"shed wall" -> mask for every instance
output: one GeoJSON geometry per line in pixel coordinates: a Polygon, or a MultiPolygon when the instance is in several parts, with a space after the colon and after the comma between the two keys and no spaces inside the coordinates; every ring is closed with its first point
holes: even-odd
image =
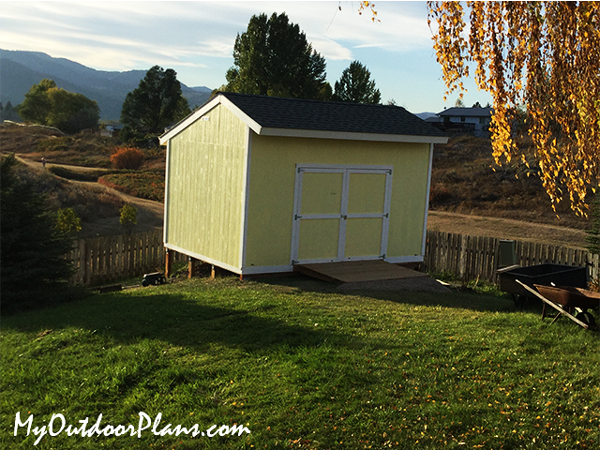
{"type": "Polygon", "coordinates": [[[247,235],[244,267],[283,266],[290,264],[291,241],[293,214],[295,171],[296,164],[390,165],[394,168],[387,257],[420,256],[422,252],[424,221],[426,206],[429,163],[429,144],[346,141],[322,139],[271,137],[252,134],[251,173],[249,184],[247,235]]]}
{"type": "Polygon", "coordinates": [[[247,136],[246,125],[225,107],[218,105],[170,140],[170,146],[168,154],[165,230],[165,244],[193,255],[200,255],[236,268],[240,268],[243,199],[245,182],[247,136]]]}

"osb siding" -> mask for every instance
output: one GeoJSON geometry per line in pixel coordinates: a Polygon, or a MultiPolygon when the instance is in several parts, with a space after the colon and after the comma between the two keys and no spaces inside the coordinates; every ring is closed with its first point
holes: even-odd
{"type": "Polygon", "coordinates": [[[244,172],[244,157],[247,133],[245,124],[220,104],[171,140],[168,158],[168,164],[166,210],[166,242],[178,247],[237,268],[241,267],[240,258],[244,172]]]}

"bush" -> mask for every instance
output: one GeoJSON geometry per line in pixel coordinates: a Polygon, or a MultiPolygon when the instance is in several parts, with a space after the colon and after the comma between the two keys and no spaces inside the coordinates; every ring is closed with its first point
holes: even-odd
{"type": "Polygon", "coordinates": [[[140,168],[144,161],[145,157],[144,153],[140,150],[136,148],[122,147],[116,149],[116,150],[110,158],[111,161],[114,167],[118,169],[125,169],[136,170],[140,168]]]}

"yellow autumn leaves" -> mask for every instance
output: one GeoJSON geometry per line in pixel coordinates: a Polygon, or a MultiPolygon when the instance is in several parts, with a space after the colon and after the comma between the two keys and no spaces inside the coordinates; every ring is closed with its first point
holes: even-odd
{"type": "Polygon", "coordinates": [[[600,181],[600,4],[591,2],[466,2],[466,8],[459,2],[430,2],[428,22],[433,34],[434,47],[447,88],[446,96],[456,90],[465,91],[460,79],[469,75],[469,63],[475,66],[475,80],[479,88],[487,91],[492,95],[494,108],[490,128],[492,135],[493,153],[497,163],[508,162],[515,157],[525,161],[524,151],[515,140],[515,126],[518,107],[525,105],[527,130],[533,144],[533,156],[537,163],[542,182],[554,206],[566,198],[577,213],[585,215],[587,208],[586,196],[597,188],[600,181]]]}

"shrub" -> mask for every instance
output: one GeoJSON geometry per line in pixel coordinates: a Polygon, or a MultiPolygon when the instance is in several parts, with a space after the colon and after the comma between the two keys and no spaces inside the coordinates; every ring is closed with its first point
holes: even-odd
{"type": "Polygon", "coordinates": [[[77,215],[73,208],[63,208],[59,210],[58,209],[56,223],[57,221],[57,228],[61,231],[65,233],[71,234],[79,232],[82,228],[81,223],[81,219],[77,215]]]}
{"type": "Polygon", "coordinates": [[[110,158],[112,163],[115,168],[120,169],[126,169],[135,170],[139,169],[144,161],[145,157],[144,153],[140,150],[136,148],[125,147],[121,147],[116,149],[116,150],[110,158]]]}
{"type": "Polygon", "coordinates": [[[137,208],[130,204],[125,204],[120,211],[120,223],[127,233],[130,234],[132,230],[134,225],[137,225],[137,208]]]}

